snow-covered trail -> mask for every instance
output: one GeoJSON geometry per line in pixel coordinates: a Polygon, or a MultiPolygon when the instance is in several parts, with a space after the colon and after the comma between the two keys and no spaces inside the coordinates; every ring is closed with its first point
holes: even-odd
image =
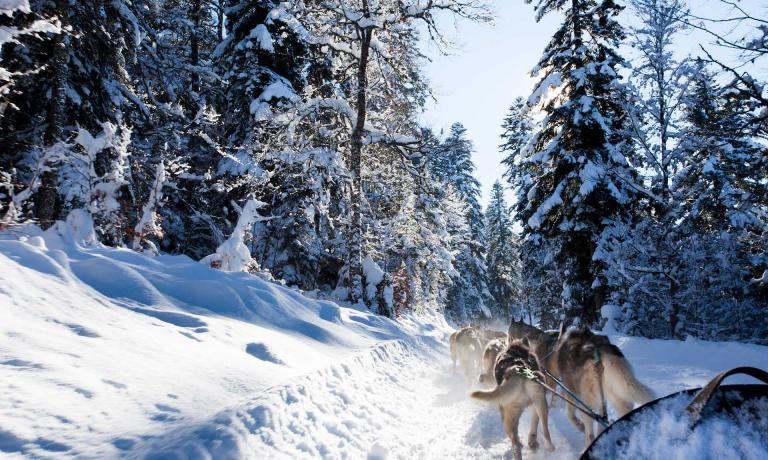
{"type": "MultiPolygon", "coordinates": [[[[398,340],[381,344],[356,358],[267,391],[242,408],[222,412],[211,422],[167,436],[149,445],[138,455],[159,458],[228,458],[429,459],[511,459],[511,445],[502,427],[498,410],[472,400],[467,396],[472,387],[459,372],[454,373],[444,343],[436,342],[417,349],[398,340]]],[[[621,347],[635,367],[637,375],[660,396],[685,388],[701,385],[720,370],[737,365],[768,366],[767,347],[746,344],[687,341],[660,341],[613,335],[612,341],[621,347]]],[[[524,447],[524,459],[577,459],[583,448],[583,437],[567,420],[562,401],[550,410],[550,429],[556,452],[534,452],[524,447]]],[[[525,442],[530,422],[531,408],[525,412],[519,427],[520,438],[525,442]]]]}
{"type": "MultiPolygon", "coordinates": [[[[468,399],[470,387],[459,373],[453,373],[444,344],[438,344],[430,350],[415,350],[401,342],[395,341],[383,344],[347,363],[341,363],[283,386],[273,388],[256,398],[245,407],[221,413],[209,423],[168,435],[147,446],[145,451],[135,453],[138,457],[177,458],[290,458],[369,459],[510,458],[511,445],[501,425],[498,409],[468,399]]],[[[555,409],[550,425],[557,452],[540,452],[533,455],[525,449],[526,458],[574,458],[581,446],[581,438],[559,409],[555,409]]],[[[526,411],[519,431],[525,439],[530,421],[530,411],[526,411]]]]}

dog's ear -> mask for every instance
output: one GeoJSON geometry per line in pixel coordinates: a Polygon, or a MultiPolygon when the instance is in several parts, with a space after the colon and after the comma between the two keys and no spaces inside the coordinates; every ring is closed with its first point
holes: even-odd
{"type": "Polygon", "coordinates": [[[521,342],[526,348],[528,348],[530,347],[530,343],[528,337],[526,336],[527,337],[523,337],[523,340],[522,338],[521,342]]]}

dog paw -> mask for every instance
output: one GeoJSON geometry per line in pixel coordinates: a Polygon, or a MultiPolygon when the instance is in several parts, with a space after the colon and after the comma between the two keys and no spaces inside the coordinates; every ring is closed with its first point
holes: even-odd
{"type": "Polygon", "coordinates": [[[528,447],[533,451],[535,451],[539,449],[540,445],[535,435],[533,435],[528,437],[528,447]]]}
{"type": "Polygon", "coordinates": [[[549,452],[554,452],[556,449],[554,445],[550,443],[546,445],[546,450],[549,452]]]}

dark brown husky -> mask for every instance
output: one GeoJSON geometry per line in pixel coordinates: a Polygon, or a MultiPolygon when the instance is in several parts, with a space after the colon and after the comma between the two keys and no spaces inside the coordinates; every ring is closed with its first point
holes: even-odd
{"type": "Polygon", "coordinates": [[[499,405],[504,428],[512,443],[514,460],[522,460],[521,444],[518,434],[518,427],[520,418],[526,407],[533,405],[535,411],[532,415],[528,439],[528,445],[531,450],[538,450],[537,429],[538,422],[541,418],[543,435],[547,450],[552,451],[556,448],[552,444],[548,426],[548,409],[545,390],[541,385],[524,375],[527,372],[534,373],[539,370],[539,365],[535,355],[530,350],[530,344],[527,339],[512,340],[504,352],[498,355],[494,367],[494,375],[497,385],[492,391],[474,391],[470,396],[476,399],[499,405]]]}
{"type": "MultiPolygon", "coordinates": [[[[643,404],[653,399],[653,393],[635,377],[631,367],[619,348],[609,342],[608,337],[595,334],[585,328],[571,328],[566,332],[561,326],[561,334],[554,352],[555,358],[555,369],[550,369],[572,391],[596,412],[601,415],[606,415],[606,400],[612,404],[620,417],[632,409],[634,403],[643,404]]],[[[587,414],[579,413],[580,421],[576,418],[573,407],[568,403],[567,410],[569,420],[581,431],[585,433],[585,442],[588,447],[594,438],[593,421],[587,414]]]]}

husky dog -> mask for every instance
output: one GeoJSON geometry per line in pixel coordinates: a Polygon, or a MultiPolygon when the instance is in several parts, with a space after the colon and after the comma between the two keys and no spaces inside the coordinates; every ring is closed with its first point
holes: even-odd
{"type": "Polygon", "coordinates": [[[450,352],[452,363],[454,374],[456,369],[456,364],[458,357],[456,346],[456,338],[461,329],[455,331],[450,335],[449,340],[449,344],[450,352]]]}
{"type": "Polygon", "coordinates": [[[452,361],[454,373],[456,369],[456,365],[458,358],[458,351],[456,345],[456,339],[461,331],[467,328],[473,326],[465,326],[455,331],[450,335],[449,340],[450,353],[452,361]]]}
{"type": "Polygon", "coordinates": [[[497,338],[490,341],[485,347],[482,359],[482,372],[478,378],[479,383],[492,385],[494,381],[494,367],[496,362],[497,356],[505,350],[507,346],[506,334],[503,338],[497,338]]]}
{"type": "Polygon", "coordinates": [[[496,331],[490,330],[481,330],[480,332],[483,343],[483,347],[487,346],[490,342],[496,339],[507,339],[507,334],[503,332],[496,331]]]}
{"type": "MultiPolygon", "coordinates": [[[[508,332],[510,339],[518,339],[527,338],[531,345],[533,351],[539,359],[541,366],[551,372],[556,368],[554,351],[559,335],[559,331],[555,330],[549,330],[545,331],[534,326],[525,323],[522,316],[519,320],[513,319],[510,324],[508,332]]],[[[550,388],[555,388],[555,382],[546,376],[546,382],[550,388]]],[[[550,405],[554,406],[556,399],[556,395],[551,395],[550,405]]]]}
{"type": "MultiPolygon", "coordinates": [[[[634,376],[631,366],[618,347],[612,344],[606,336],[597,335],[585,328],[571,328],[566,333],[561,326],[561,334],[555,350],[555,373],[569,389],[600,415],[606,415],[606,399],[617,411],[619,416],[623,416],[633,408],[633,403],[643,404],[653,399],[653,393],[634,376]]],[[[593,421],[587,414],[579,413],[581,420],[576,419],[573,406],[567,404],[567,416],[576,428],[585,433],[586,447],[594,440],[593,421]]]]}
{"type": "Polygon", "coordinates": [[[450,348],[454,369],[455,370],[457,360],[464,373],[466,378],[470,381],[480,365],[483,351],[481,338],[478,329],[469,325],[453,333],[450,338],[450,348]]]}
{"type": "Polygon", "coordinates": [[[529,348],[530,344],[526,338],[519,340],[511,340],[506,350],[498,355],[494,367],[494,375],[497,385],[493,390],[485,391],[474,391],[470,396],[476,399],[499,405],[503,424],[506,432],[512,442],[514,459],[522,460],[521,444],[518,434],[518,428],[519,420],[526,407],[533,405],[535,410],[532,415],[528,439],[528,445],[531,450],[538,450],[537,429],[539,418],[541,418],[543,434],[547,450],[554,451],[555,447],[552,443],[548,427],[548,410],[545,389],[538,383],[521,374],[521,369],[530,372],[538,372],[539,366],[536,357],[529,348]]]}
{"type": "Polygon", "coordinates": [[[513,319],[509,327],[508,334],[511,339],[517,339],[528,338],[533,351],[542,362],[541,363],[545,368],[550,369],[553,356],[553,351],[558,338],[559,332],[558,330],[545,331],[534,326],[525,323],[521,316],[520,320],[513,319]]]}

